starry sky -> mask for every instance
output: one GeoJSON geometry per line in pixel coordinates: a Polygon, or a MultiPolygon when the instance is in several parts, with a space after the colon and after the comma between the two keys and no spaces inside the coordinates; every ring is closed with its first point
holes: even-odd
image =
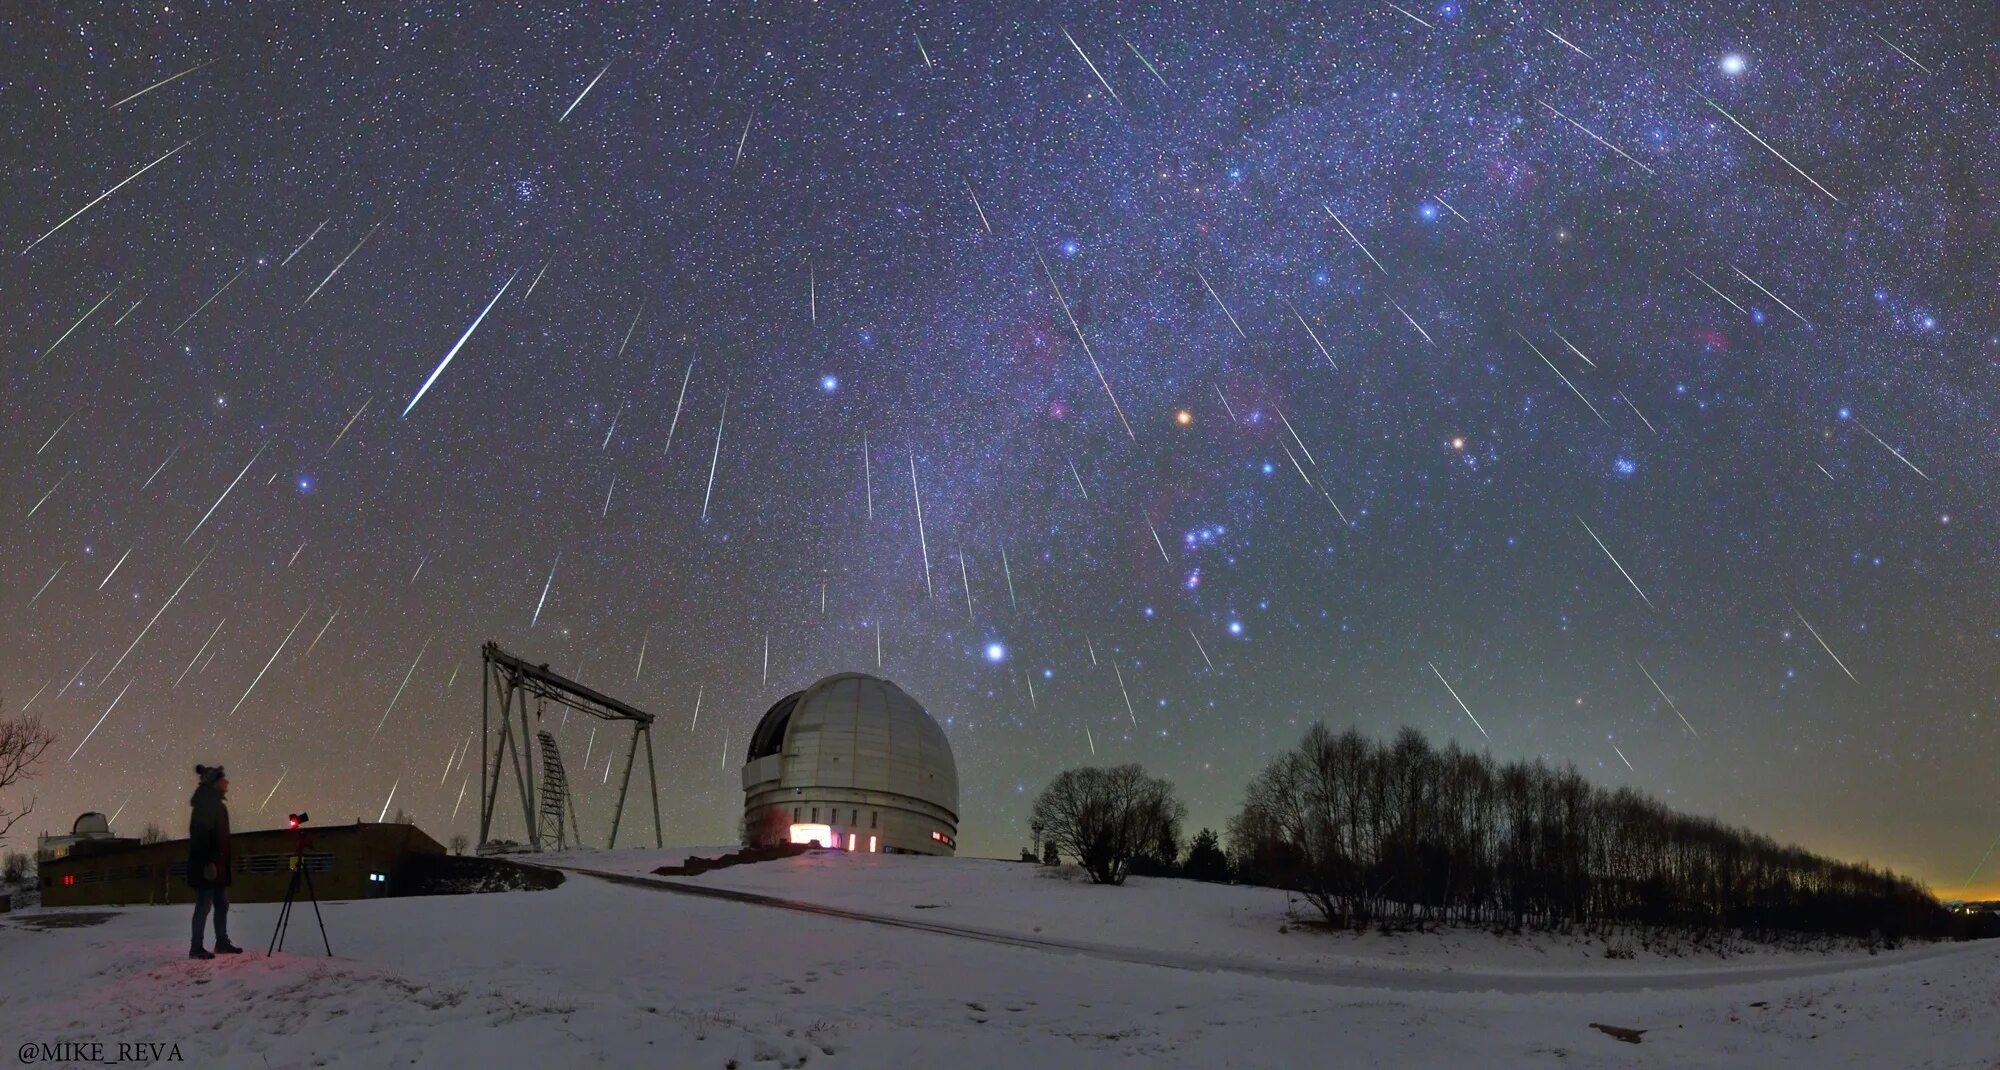
{"type": "MultiPolygon", "coordinates": [[[[789,5],[15,5],[3,14],[1,271],[0,694],[59,733],[13,847],[89,808],[182,831],[194,762],[226,763],[239,827],[407,810],[435,837],[477,832],[479,644],[488,639],[654,712],[667,842],[730,842],[747,733],[770,702],[834,670],[880,671],[944,724],[962,772],[962,848],[1011,855],[1034,791],[1064,766],[1137,762],[1178,782],[1195,827],[1225,822],[1251,774],[1316,720],[1559,762],[1824,852],[1891,865],[1950,893],[2000,890],[1988,849],[2000,827],[2000,583],[1996,583],[1996,63],[1992,23],[1923,4],[1768,6],[1676,0],[1661,4],[789,5]]],[[[609,732],[556,720],[587,839],[602,842],[617,787],[609,732]]],[[[643,807],[623,835],[651,842],[643,807]]]]}

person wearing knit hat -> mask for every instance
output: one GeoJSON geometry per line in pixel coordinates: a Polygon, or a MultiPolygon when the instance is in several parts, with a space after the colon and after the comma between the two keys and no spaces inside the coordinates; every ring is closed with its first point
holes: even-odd
{"type": "Polygon", "coordinates": [[[192,807],[186,880],[196,895],[190,959],[212,959],[215,954],[239,954],[243,950],[231,943],[227,934],[228,890],[231,880],[230,824],[225,801],[229,782],[222,766],[195,765],[199,784],[190,801],[192,807]],[[203,931],[212,910],[214,919],[215,953],[203,948],[203,931]]]}

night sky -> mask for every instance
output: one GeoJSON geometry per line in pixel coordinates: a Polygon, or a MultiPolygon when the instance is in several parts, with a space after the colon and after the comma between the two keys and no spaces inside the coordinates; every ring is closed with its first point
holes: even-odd
{"type": "MultiPolygon", "coordinates": [[[[1995,438],[1999,351],[1995,26],[1973,7],[1671,3],[1655,5],[763,5],[750,14],[657,5],[10,6],[4,26],[0,401],[0,695],[58,732],[14,848],[92,808],[183,835],[196,761],[227,764],[238,828],[267,827],[300,808],[329,823],[405,808],[436,838],[477,830],[477,753],[447,771],[477,725],[484,639],[653,711],[668,843],[730,842],[748,732],[769,703],[835,670],[882,669],[944,724],[961,767],[963,849],[1005,855],[1024,845],[1031,794],[1064,766],[1137,762],[1179,784],[1194,828],[1226,821],[1251,774],[1317,719],[1556,762],[1829,853],[1896,866],[1946,892],[2000,888],[2000,636],[1995,438]]],[[[575,716],[558,728],[587,839],[602,843],[617,786],[608,733],[575,716]]],[[[643,806],[623,837],[652,842],[643,806]]]]}

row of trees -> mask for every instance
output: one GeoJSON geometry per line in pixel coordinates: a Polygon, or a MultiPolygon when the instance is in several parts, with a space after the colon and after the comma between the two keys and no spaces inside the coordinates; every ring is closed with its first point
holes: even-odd
{"type": "MultiPolygon", "coordinates": [[[[1589,784],[1573,767],[1554,768],[1541,761],[1501,763],[1451,744],[1439,750],[1413,729],[1386,744],[1315,724],[1296,748],[1279,756],[1252,779],[1241,812],[1229,823],[1226,858],[1206,829],[1180,870],[1185,875],[1281,887],[1298,892],[1334,927],[1451,922],[1537,928],[1634,924],[1740,931],[1756,939],[1789,932],[1936,937],[1963,934],[1964,926],[1916,881],[1865,865],[1840,862],[1707,818],[1684,815],[1630,789],[1608,790],[1589,784]]],[[[1175,868],[1182,807],[1168,782],[1127,767],[1065,771],[1035,800],[1033,828],[1040,843],[1080,862],[1095,882],[1119,884],[1127,872],[1164,872],[1175,868]]]]}

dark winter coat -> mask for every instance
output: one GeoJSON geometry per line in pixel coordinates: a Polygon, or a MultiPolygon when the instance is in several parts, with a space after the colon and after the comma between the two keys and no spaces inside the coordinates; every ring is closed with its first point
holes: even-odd
{"type": "Polygon", "coordinates": [[[211,785],[203,785],[197,788],[191,799],[192,810],[189,831],[189,846],[186,881],[191,888],[228,887],[231,881],[230,825],[227,807],[220,792],[211,785]],[[204,877],[205,870],[211,863],[215,867],[213,880],[204,877]]]}

